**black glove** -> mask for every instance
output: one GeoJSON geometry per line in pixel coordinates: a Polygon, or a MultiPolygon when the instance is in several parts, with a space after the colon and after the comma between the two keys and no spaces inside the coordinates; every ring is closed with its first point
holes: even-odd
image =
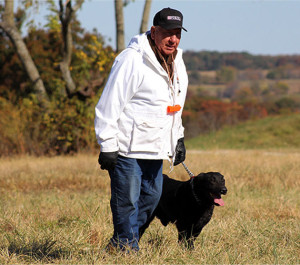
{"type": "Polygon", "coordinates": [[[118,152],[100,152],[98,160],[98,162],[101,166],[101,169],[104,170],[113,170],[116,165],[118,156],[118,152]]]}
{"type": "Polygon", "coordinates": [[[174,166],[175,166],[181,163],[185,160],[186,153],[186,149],[184,143],[184,138],[179,138],[181,139],[178,139],[177,145],[175,149],[175,155],[174,166]]]}

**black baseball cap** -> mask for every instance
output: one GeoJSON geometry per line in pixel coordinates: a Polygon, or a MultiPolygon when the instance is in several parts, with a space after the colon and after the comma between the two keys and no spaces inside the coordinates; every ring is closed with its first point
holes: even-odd
{"type": "Polygon", "coordinates": [[[182,26],[183,20],[183,16],[181,12],[177,10],[169,8],[165,8],[158,12],[157,12],[155,16],[154,15],[153,24],[155,26],[160,26],[165,29],[173,29],[180,28],[186,31],[188,31],[182,26]]]}

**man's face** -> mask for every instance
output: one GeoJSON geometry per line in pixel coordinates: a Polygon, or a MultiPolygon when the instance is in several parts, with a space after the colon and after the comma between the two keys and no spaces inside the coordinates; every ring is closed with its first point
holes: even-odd
{"type": "Polygon", "coordinates": [[[154,41],[158,49],[162,54],[166,56],[172,54],[177,48],[179,44],[181,37],[181,30],[180,28],[168,30],[163,28],[159,26],[152,26],[151,29],[151,37],[154,41]]]}

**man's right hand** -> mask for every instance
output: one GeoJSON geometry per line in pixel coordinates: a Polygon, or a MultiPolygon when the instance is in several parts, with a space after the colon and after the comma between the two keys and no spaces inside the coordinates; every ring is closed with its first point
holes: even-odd
{"type": "Polygon", "coordinates": [[[118,156],[118,152],[117,151],[115,152],[100,152],[98,160],[98,162],[100,165],[102,170],[113,170],[116,165],[118,156]]]}

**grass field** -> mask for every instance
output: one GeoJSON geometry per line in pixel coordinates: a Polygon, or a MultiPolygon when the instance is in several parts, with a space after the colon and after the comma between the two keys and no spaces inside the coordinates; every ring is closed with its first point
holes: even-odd
{"type": "Polygon", "coordinates": [[[290,149],[300,150],[300,113],[293,113],[295,114],[272,116],[270,116],[263,119],[252,120],[233,126],[226,127],[221,130],[209,134],[201,135],[192,139],[185,141],[188,148],[193,149],[207,150],[216,149],[256,149],[263,150],[270,149],[268,150],[281,149],[290,149]]]}
{"type": "MultiPolygon", "coordinates": [[[[300,264],[300,162],[300,152],[287,149],[281,152],[264,150],[254,151],[237,151],[233,150],[199,151],[188,150],[186,163],[193,173],[212,171],[219,171],[225,176],[228,193],[224,198],[225,206],[216,208],[211,221],[196,240],[194,251],[188,251],[177,245],[177,233],[174,226],[163,227],[157,220],[153,222],[140,243],[141,251],[137,254],[107,254],[103,250],[112,234],[112,224],[109,203],[110,196],[109,178],[106,172],[99,170],[97,163],[97,154],[83,154],[67,157],[39,157],[0,158],[0,264],[38,263],[77,264],[252,264],[300,264]]],[[[174,178],[185,180],[189,177],[180,164],[170,174],[168,164],[165,163],[163,172],[174,178]]]]}

